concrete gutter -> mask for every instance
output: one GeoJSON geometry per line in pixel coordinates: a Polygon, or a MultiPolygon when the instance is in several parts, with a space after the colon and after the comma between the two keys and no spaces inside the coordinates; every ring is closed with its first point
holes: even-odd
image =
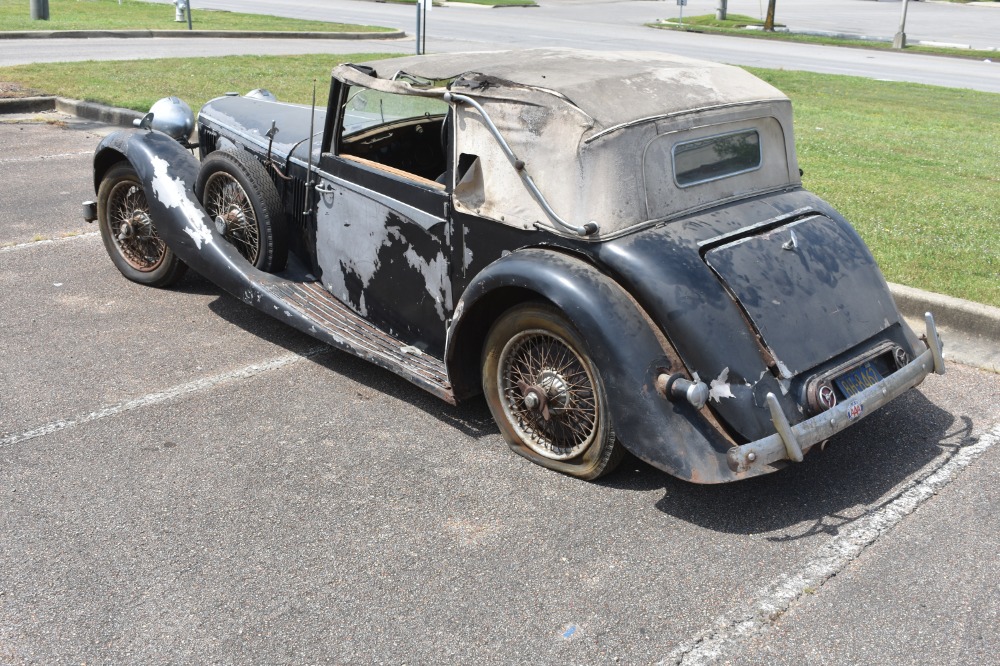
{"type": "Polygon", "coordinates": [[[406,37],[406,32],[399,30],[384,32],[302,32],[258,31],[189,30],[58,30],[54,31],[0,31],[0,39],[38,39],[61,38],[235,38],[310,39],[359,40],[376,39],[397,39],[406,37]]]}
{"type": "MultiPolygon", "coordinates": [[[[1000,308],[989,306],[889,282],[889,289],[901,313],[916,332],[924,331],[924,313],[931,312],[934,316],[939,332],[945,344],[945,359],[1000,374],[1000,308]]],[[[144,114],[136,111],[94,103],[52,96],[0,99],[0,115],[55,111],[116,126],[132,127],[134,120],[141,119],[144,114]]]]}

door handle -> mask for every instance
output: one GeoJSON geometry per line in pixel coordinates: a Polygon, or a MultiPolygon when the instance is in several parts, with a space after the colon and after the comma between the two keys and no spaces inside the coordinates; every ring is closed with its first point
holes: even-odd
{"type": "Polygon", "coordinates": [[[320,183],[315,186],[316,191],[322,194],[332,194],[336,191],[325,183],[320,183]]]}

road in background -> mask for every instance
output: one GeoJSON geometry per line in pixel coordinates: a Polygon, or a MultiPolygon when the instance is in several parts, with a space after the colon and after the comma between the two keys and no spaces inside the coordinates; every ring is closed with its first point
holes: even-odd
{"type": "MultiPolygon", "coordinates": [[[[1000,63],[748,39],[666,31],[645,27],[644,23],[669,15],[677,8],[673,4],[638,1],[582,3],[554,0],[536,8],[485,9],[477,6],[452,5],[433,9],[428,20],[427,48],[430,52],[559,46],[605,50],[653,50],[747,66],[794,69],[1000,92],[1000,63]]],[[[195,54],[218,55],[233,53],[347,53],[362,52],[413,53],[413,39],[398,41],[366,40],[358,41],[296,40],[192,39],[76,40],[54,39],[43,42],[0,40],[0,65],[39,61],[165,57],[195,54]]],[[[294,17],[398,27],[412,32],[416,12],[413,6],[352,0],[295,0],[279,4],[263,0],[201,0],[200,7],[287,15],[294,17]]],[[[857,7],[859,11],[887,3],[858,0],[823,0],[857,7]]],[[[983,9],[985,20],[1000,22],[1000,10],[983,9]]],[[[689,4],[689,11],[709,12],[708,0],[702,9],[689,4]]],[[[163,11],[174,11],[167,4],[163,11]]]]}

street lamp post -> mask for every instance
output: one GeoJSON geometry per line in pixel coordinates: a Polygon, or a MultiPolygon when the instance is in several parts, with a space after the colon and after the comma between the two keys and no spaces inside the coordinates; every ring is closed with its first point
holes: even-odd
{"type": "Polygon", "coordinates": [[[908,5],[908,0],[902,0],[902,6],[899,30],[894,37],[893,44],[893,49],[903,49],[906,45],[905,24],[908,5]]]}

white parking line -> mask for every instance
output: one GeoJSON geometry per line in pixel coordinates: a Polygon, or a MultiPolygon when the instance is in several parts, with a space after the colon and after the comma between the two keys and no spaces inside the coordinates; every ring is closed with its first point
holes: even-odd
{"type": "Polygon", "coordinates": [[[78,152],[47,155],[41,155],[13,158],[8,158],[0,159],[0,164],[13,164],[25,162],[35,162],[50,159],[62,159],[95,154],[92,150],[78,152]]]}
{"type": "Polygon", "coordinates": [[[332,348],[324,345],[311,348],[301,353],[289,354],[261,363],[249,365],[239,369],[199,379],[172,387],[168,389],[102,408],[92,412],[68,419],[60,419],[28,431],[0,438],[0,447],[10,446],[94,421],[137,409],[165,402],[181,396],[193,393],[225,383],[248,378],[316,356],[332,348]]]}
{"type": "Polygon", "coordinates": [[[42,245],[62,243],[75,240],[99,236],[99,231],[82,233],[53,239],[44,239],[32,241],[6,246],[0,246],[0,253],[30,248],[42,245]]]}
{"type": "Polygon", "coordinates": [[[955,454],[915,485],[904,491],[894,500],[856,522],[852,529],[843,531],[820,549],[816,555],[797,571],[782,577],[757,594],[752,605],[738,615],[720,616],[704,632],[679,646],[659,664],[695,665],[715,663],[726,655],[735,653],[742,641],[767,631],[773,622],[788,610],[792,604],[809,590],[814,591],[856,559],[864,550],[954,479],[961,472],[1000,440],[1000,425],[996,425],[975,443],[961,448],[955,454]]]}

